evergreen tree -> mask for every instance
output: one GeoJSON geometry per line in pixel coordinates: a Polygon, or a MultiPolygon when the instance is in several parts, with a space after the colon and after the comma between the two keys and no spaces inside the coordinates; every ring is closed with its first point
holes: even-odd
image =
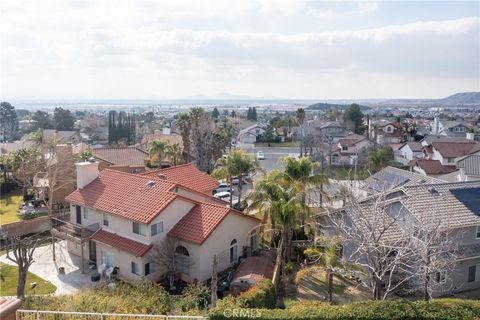
{"type": "MultiPolygon", "coordinates": [[[[232,118],[236,118],[236,113],[233,109],[230,115],[231,117],[232,118]]],[[[480,119],[480,117],[478,118],[480,119]]],[[[480,122],[480,120],[478,121],[480,122]]]]}
{"type": "Polygon", "coordinates": [[[63,131],[69,131],[73,130],[75,119],[70,110],[57,107],[59,108],[55,108],[54,113],[53,119],[54,127],[56,130],[63,131]]]}
{"type": "Polygon", "coordinates": [[[0,102],[0,133],[1,137],[0,138],[4,141],[8,141],[13,140],[18,132],[18,121],[14,106],[7,102],[0,102]]]}
{"type": "Polygon", "coordinates": [[[251,120],[256,121],[257,121],[257,112],[255,107],[252,108],[251,120]]]}
{"type": "Polygon", "coordinates": [[[347,130],[352,131],[357,134],[361,134],[365,131],[365,127],[363,124],[363,118],[364,116],[360,109],[360,106],[357,104],[352,104],[346,109],[344,114],[343,116],[344,124],[347,130]]]}
{"type": "Polygon", "coordinates": [[[247,113],[247,120],[251,120],[252,118],[252,109],[253,108],[249,107],[247,113]]]}
{"type": "Polygon", "coordinates": [[[217,108],[215,107],[212,112],[212,118],[216,119],[218,118],[220,114],[217,108]]]}

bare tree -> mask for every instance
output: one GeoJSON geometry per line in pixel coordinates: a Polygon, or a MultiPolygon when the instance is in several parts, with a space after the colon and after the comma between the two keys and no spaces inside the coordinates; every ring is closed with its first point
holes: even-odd
{"type": "Polygon", "coordinates": [[[175,268],[175,250],[177,245],[177,241],[173,238],[167,236],[162,242],[154,244],[153,251],[154,252],[153,256],[155,259],[155,263],[161,268],[158,268],[164,272],[164,276],[168,277],[169,281],[170,287],[174,287],[174,276],[176,271],[175,268]]]}
{"type": "Polygon", "coordinates": [[[344,257],[348,262],[362,266],[368,273],[373,300],[385,299],[390,294],[414,276],[413,267],[410,260],[414,253],[413,248],[410,244],[410,236],[399,227],[408,223],[408,217],[403,207],[397,205],[398,202],[385,200],[385,195],[370,198],[360,201],[350,195],[346,205],[343,210],[331,214],[331,219],[336,231],[343,237],[344,257]]]}
{"type": "Polygon", "coordinates": [[[33,254],[38,244],[39,240],[32,237],[27,237],[23,238],[16,236],[18,237],[11,237],[7,246],[7,253],[6,258],[15,263],[18,267],[18,275],[17,298],[25,298],[25,290],[26,280],[29,268],[34,261],[33,258],[33,254]]]}

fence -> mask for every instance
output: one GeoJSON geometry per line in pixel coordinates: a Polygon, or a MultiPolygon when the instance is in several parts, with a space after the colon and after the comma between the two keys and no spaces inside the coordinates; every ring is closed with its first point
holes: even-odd
{"type": "MultiPolygon", "coordinates": [[[[21,236],[32,233],[39,233],[47,231],[51,229],[51,220],[52,216],[45,216],[44,216],[28,220],[24,220],[7,224],[0,225],[0,231],[9,237],[14,236],[21,236]]],[[[65,211],[57,211],[53,216],[56,217],[61,217],[65,215],[65,211]]]]}
{"type": "Polygon", "coordinates": [[[24,310],[17,310],[16,316],[16,320],[156,320],[154,319],[171,320],[179,319],[186,320],[205,320],[208,318],[201,316],[193,316],[171,315],[157,315],[135,314],[124,314],[102,313],[74,312],[48,311],[24,310]]]}

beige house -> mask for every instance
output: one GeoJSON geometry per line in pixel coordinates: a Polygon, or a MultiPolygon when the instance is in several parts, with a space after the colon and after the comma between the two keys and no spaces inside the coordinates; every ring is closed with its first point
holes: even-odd
{"type": "Polygon", "coordinates": [[[127,280],[134,280],[144,277],[156,282],[169,274],[188,282],[203,281],[211,278],[213,257],[217,256],[219,272],[236,263],[243,252],[249,252],[248,247],[257,247],[257,229],[260,220],[228,207],[228,203],[170,180],[137,174],[132,174],[109,169],[98,172],[98,162],[77,163],[77,189],[66,198],[71,203],[70,228],[57,228],[57,234],[66,233],[73,228],[78,231],[69,235],[69,251],[82,257],[85,262],[89,261],[105,268],[118,267],[118,277],[127,280]]]}

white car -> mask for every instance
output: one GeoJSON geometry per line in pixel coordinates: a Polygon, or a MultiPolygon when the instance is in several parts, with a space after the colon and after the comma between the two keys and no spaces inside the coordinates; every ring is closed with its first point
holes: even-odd
{"type": "MultiPolygon", "coordinates": [[[[226,191],[224,192],[220,192],[215,194],[214,197],[217,198],[221,199],[227,202],[231,201],[230,200],[230,192],[226,191]]],[[[232,196],[232,206],[235,206],[238,202],[238,197],[234,196],[232,196]]]]}
{"type": "Polygon", "coordinates": [[[263,151],[258,151],[257,154],[257,159],[259,160],[263,160],[265,159],[265,155],[264,155],[263,151]]]}
{"type": "Polygon", "coordinates": [[[218,186],[215,190],[215,194],[228,191],[230,190],[230,185],[224,182],[220,182],[218,186]]]}

